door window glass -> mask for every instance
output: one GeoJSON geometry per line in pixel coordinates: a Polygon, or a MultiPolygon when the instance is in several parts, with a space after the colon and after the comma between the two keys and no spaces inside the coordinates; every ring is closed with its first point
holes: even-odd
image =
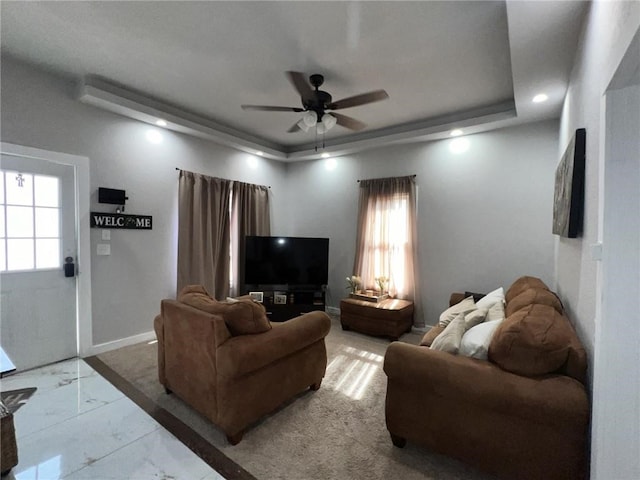
{"type": "Polygon", "coordinates": [[[27,174],[14,171],[2,171],[0,195],[0,271],[17,271],[61,268],[60,212],[60,185],[59,178],[52,176],[27,174]]]}

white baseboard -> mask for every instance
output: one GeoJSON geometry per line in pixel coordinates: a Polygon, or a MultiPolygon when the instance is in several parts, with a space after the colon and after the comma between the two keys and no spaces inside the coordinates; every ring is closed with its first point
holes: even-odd
{"type": "Polygon", "coordinates": [[[326,306],[326,312],[330,314],[336,315],[340,315],[340,309],[336,307],[328,306],[326,306]]]}
{"type": "Polygon", "coordinates": [[[155,340],[157,339],[154,330],[144,333],[105,343],[94,345],[87,350],[82,356],[86,357],[103,353],[120,348],[138,343],[147,342],[155,340]]]}

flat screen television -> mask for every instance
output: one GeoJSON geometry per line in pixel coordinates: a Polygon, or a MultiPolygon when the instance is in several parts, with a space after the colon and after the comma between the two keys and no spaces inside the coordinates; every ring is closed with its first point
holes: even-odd
{"type": "Polygon", "coordinates": [[[288,285],[289,287],[316,286],[326,285],[328,281],[328,270],[329,238],[314,238],[271,236],[247,236],[245,242],[245,258],[244,281],[246,285],[258,285],[262,286],[279,285],[288,285]]]}

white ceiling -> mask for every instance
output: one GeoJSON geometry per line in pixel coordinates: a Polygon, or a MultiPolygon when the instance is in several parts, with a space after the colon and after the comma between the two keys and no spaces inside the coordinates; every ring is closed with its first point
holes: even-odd
{"type": "Polygon", "coordinates": [[[142,95],[156,100],[156,109],[176,113],[169,106],[197,115],[196,121],[254,148],[261,148],[285,159],[309,158],[316,141],[314,132],[287,133],[287,129],[300,118],[301,113],[243,111],[241,103],[300,107],[300,98],[284,74],[290,70],[325,75],[324,89],[336,100],[376,89],[386,89],[388,100],[340,111],[366,123],[368,128],[356,134],[338,125],[325,135],[326,145],[347,151],[377,144],[441,137],[453,126],[462,126],[469,133],[512,124],[558,117],[575,53],[580,26],[589,3],[580,1],[316,2],[305,1],[146,2],[1,2],[1,52],[81,80],[90,76],[107,91],[110,83],[124,88],[118,94],[151,105],[142,95]],[[542,90],[551,97],[545,104],[531,104],[531,97],[542,90]]]}

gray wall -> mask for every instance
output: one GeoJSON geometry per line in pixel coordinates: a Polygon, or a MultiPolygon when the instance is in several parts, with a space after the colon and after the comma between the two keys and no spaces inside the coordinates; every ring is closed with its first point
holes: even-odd
{"type": "Polygon", "coordinates": [[[73,98],[76,86],[72,80],[47,73],[4,56],[2,62],[1,141],[48,150],[90,157],[91,211],[115,212],[114,206],[97,203],[97,187],[125,189],[129,198],[126,213],[153,215],[153,231],[111,230],[111,256],[96,256],[96,245],[101,242],[101,229],[91,229],[92,256],[92,318],[93,340],[95,345],[121,339],[152,330],[153,317],[159,313],[160,299],[175,296],[177,244],[177,167],[209,175],[272,186],[273,216],[272,225],[275,230],[282,229],[284,197],[284,177],[285,167],[282,163],[263,159],[192,137],[162,130],[163,142],[156,145],[146,140],[145,133],[152,127],[81,103],[73,98]],[[249,166],[249,158],[256,161],[255,167],[249,166]]]}
{"type": "Polygon", "coordinates": [[[638,149],[638,90],[605,95],[635,34],[637,44],[627,53],[632,60],[631,67],[637,69],[640,54],[637,37],[640,27],[640,2],[593,2],[585,22],[562,114],[559,148],[564,149],[576,128],[587,128],[584,234],[577,239],[558,239],[556,266],[557,289],[576,326],[588,352],[593,395],[591,457],[591,477],[595,479],[640,479],[640,459],[638,448],[640,429],[640,408],[638,393],[640,366],[637,347],[640,340],[637,306],[638,265],[634,265],[638,249],[634,242],[637,238],[638,219],[633,217],[638,204],[628,207],[638,196],[638,184],[629,186],[630,177],[637,176],[640,153],[638,149]],[[603,236],[604,230],[614,224],[625,226],[630,234],[625,238],[603,236]],[[631,194],[614,206],[605,204],[616,197],[611,190],[624,189],[631,194]],[[604,265],[597,261],[591,248],[604,239],[613,241],[602,243],[604,265]],[[614,172],[614,181],[607,179],[609,190],[605,196],[605,171],[614,172]],[[630,162],[629,170],[623,173],[615,163],[630,162]],[[632,140],[625,146],[618,143],[626,136],[632,140]],[[614,186],[616,174],[625,179],[614,186]],[[630,217],[626,222],[620,222],[619,214],[630,217]],[[614,306],[606,304],[612,301],[621,302],[614,306]],[[625,278],[635,278],[634,282],[626,282],[625,278]],[[607,145],[606,139],[617,143],[607,145]],[[618,272],[606,271],[614,267],[618,272]]]}
{"type": "Polygon", "coordinates": [[[558,123],[554,120],[538,123],[469,136],[470,148],[463,154],[453,154],[449,148],[451,140],[397,145],[337,158],[335,170],[326,170],[326,160],[290,164],[287,169],[287,188],[292,201],[288,202],[287,215],[291,220],[286,234],[326,236],[330,238],[329,304],[337,306],[346,292],[345,276],[353,274],[358,193],[357,179],[416,174],[418,187],[419,247],[422,300],[426,324],[433,325],[446,305],[452,291],[489,291],[500,286],[508,287],[517,277],[526,274],[538,276],[551,285],[553,281],[553,237],[551,233],[554,173],[558,159],[557,148],[558,123]]]}
{"type": "Polygon", "coordinates": [[[537,275],[551,284],[553,275],[553,238],[550,232],[553,191],[553,176],[557,157],[557,121],[550,121],[469,136],[470,148],[466,153],[454,154],[449,151],[450,140],[397,145],[338,158],[335,170],[326,170],[325,160],[288,164],[258,158],[255,170],[248,166],[249,155],[205,141],[163,130],[163,143],[154,146],[143,137],[151,127],[83,104],[74,99],[75,82],[3,57],[2,80],[2,141],[33,147],[87,156],[91,159],[92,210],[107,211],[112,207],[96,203],[98,186],[127,189],[127,212],[154,215],[154,228],[151,232],[112,230],[111,257],[95,256],[95,245],[101,242],[99,229],[92,230],[92,293],[94,345],[148,332],[161,298],[175,295],[177,167],[213,175],[272,186],[272,233],[280,235],[320,236],[331,238],[329,304],[337,307],[345,292],[344,277],[352,272],[355,243],[355,222],[358,192],[356,179],[416,174],[419,188],[420,270],[426,324],[433,324],[454,290],[487,291],[501,285],[506,287],[521,274],[537,275]]]}
{"type": "Polygon", "coordinates": [[[565,100],[561,121],[558,156],[563,151],[577,128],[587,128],[584,232],[578,239],[557,239],[556,270],[557,290],[575,322],[589,355],[593,360],[596,327],[597,277],[598,264],[592,260],[590,246],[600,240],[602,223],[600,209],[602,203],[601,178],[603,138],[601,134],[604,123],[603,95],[640,22],[640,2],[595,2],[586,18],[579,49],[565,100]]]}

